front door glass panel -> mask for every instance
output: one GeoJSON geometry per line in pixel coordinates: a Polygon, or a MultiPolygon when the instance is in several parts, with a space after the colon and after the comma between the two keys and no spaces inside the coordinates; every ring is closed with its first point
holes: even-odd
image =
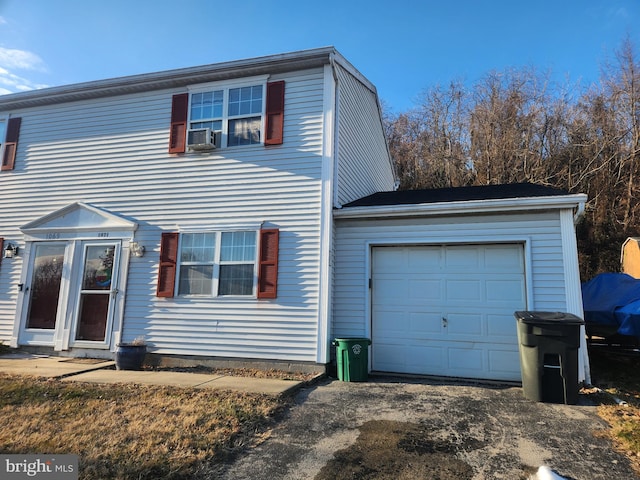
{"type": "Polygon", "coordinates": [[[42,244],[35,246],[35,252],[31,283],[29,292],[29,304],[26,325],[28,329],[44,329],[51,330],[55,329],[64,259],[65,245],[50,245],[42,244]]]}
{"type": "Polygon", "coordinates": [[[109,314],[114,269],[115,245],[102,245],[98,246],[86,246],[79,305],[76,340],[95,341],[104,341],[109,314]]]}

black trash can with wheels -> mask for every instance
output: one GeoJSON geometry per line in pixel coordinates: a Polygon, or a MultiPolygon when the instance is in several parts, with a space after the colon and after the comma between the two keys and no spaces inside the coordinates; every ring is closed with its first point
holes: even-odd
{"type": "Polygon", "coordinates": [[[585,322],[575,315],[561,312],[529,311],[518,311],[514,314],[517,320],[520,358],[524,396],[532,401],[571,404],[576,404],[578,399],[578,349],[580,345],[580,328],[585,322]]]}

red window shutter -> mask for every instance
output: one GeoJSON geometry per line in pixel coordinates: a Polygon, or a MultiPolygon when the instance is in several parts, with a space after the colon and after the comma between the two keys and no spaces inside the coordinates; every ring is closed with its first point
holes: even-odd
{"type": "Polygon", "coordinates": [[[14,166],[21,123],[21,117],[16,117],[14,118],[10,118],[8,122],[5,142],[4,147],[4,153],[2,159],[2,163],[0,170],[13,170],[14,166]]]}
{"type": "Polygon", "coordinates": [[[188,105],[189,97],[187,93],[173,95],[172,102],[169,153],[184,153],[186,148],[187,125],[188,109],[188,105]]]}
{"type": "Polygon", "coordinates": [[[283,143],[284,109],[284,103],[285,81],[272,82],[267,84],[266,105],[266,124],[265,145],[277,145],[283,143]]]}
{"type": "Polygon", "coordinates": [[[178,254],[178,246],[179,234],[174,232],[167,232],[162,233],[160,249],[160,258],[158,278],[157,289],[157,297],[173,297],[174,295],[176,274],[178,254]]]}
{"type": "Polygon", "coordinates": [[[260,239],[258,279],[258,290],[257,295],[258,299],[276,298],[277,294],[278,260],[279,238],[279,229],[264,229],[260,231],[260,239]]]}

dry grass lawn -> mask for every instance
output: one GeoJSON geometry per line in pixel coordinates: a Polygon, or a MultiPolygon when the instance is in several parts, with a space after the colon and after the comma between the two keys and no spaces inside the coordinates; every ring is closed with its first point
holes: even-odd
{"type": "Polygon", "coordinates": [[[4,422],[0,433],[0,453],[62,453],[79,454],[81,479],[178,479],[215,478],[221,464],[239,447],[259,441],[266,433],[275,415],[284,407],[286,400],[260,395],[221,391],[133,385],[100,385],[0,375],[0,416],[4,422]]]}
{"type": "Polygon", "coordinates": [[[626,355],[607,352],[603,350],[591,349],[590,354],[593,382],[611,396],[604,398],[598,409],[599,416],[609,423],[611,429],[606,432],[618,449],[629,457],[636,472],[640,475],[640,356],[633,354],[626,355]],[[615,402],[614,397],[620,401],[625,403],[615,402]]]}

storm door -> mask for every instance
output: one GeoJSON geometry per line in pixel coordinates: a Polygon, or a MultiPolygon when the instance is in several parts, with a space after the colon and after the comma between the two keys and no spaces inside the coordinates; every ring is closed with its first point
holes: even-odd
{"type": "Polygon", "coordinates": [[[35,243],[34,248],[34,254],[27,283],[21,285],[27,302],[27,311],[24,326],[23,339],[25,343],[36,345],[53,345],[57,323],[62,321],[59,306],[61,288],[65,263],[66,243],[35,243]]]}
{"type": "Polygon", "coordinates": [[[78,346],[79,343],[96,342],[107,345],[113,316],[114,301],[118,291],[117,287],[119,258],[119,243],[102,243],[84,242],[82,252],[82,267],[77,294],[75,314],[74,345],[78,346]]]}

